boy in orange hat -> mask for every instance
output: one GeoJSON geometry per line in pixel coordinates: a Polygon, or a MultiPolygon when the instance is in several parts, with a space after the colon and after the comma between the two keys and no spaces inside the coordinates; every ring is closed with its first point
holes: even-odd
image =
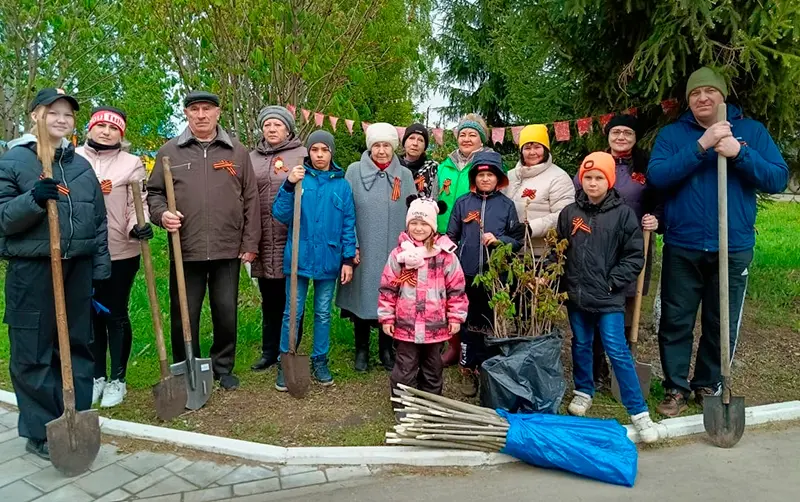
{"type": "Polygon", "coordinates": [[[583,416],[591,406],[595,390],[592,369],[592,349],[594,334],[598,330],[618,381],[622,400],[642,441],[648,443],[656,442],[660,436],[652,421],[641,391],[631,355],[626,342],[624,327],[625,288],[636,279],[644,264],[643,237],[636,215],[624,202],[614,187],[616,164],[612,156],[604,152],[595,152],[586,157],[580,166],[579,175],[582,188],[576,192],[576,201],[563,209],[559,216],[557,227],[558,239],[568,239],[565,270],[561,283],[562,289],[568,293],[567,307],[573,335],[572,344],[574,396],[568,408],[570,415],[583,416]]]}

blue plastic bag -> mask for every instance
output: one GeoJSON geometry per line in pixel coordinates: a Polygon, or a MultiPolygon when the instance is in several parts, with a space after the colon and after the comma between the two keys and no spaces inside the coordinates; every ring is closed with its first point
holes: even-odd
{"type": "Polygon", "coordinates": [[[538,467],[559,469],[608,483],[633,487],[637,473],[638,453],[636,446],[627,436],[627,430],[615,420],[611,420],[544,414],[514,414],[498,409],[498,413],[509,421],[510,426],[505,447],[501,452],[538,467]]]}

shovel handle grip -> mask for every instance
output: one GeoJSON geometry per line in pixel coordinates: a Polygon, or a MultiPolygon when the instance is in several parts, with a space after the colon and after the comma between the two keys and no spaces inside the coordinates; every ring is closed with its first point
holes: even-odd
{"type": "Polygon", "coordinates": [[[302,201],[302,190],[303,180],[301,179],[295,184],[294,191],[294,203],[293,214],[291,262],[290,293],[290,309],[289,332],[289,353],[294,354],[296,350],[297,326],[297,301],[298,279],[297,274],[298,270],[299,254],[301,213],[302,201]]]}
{"type": "MultiPolygon", "coordinates": [[[[73,412],[75,408],[75,399],[69,335],[63,279],[58,210],[56,200],[48,200],[46,206],[49,230],[51,269],[58,341],[61,365],[63,400],[65,411],[73,412]]],[[[43,177],[52,179],[53,173],[51,164],[43,163],[43,177]]]]}
{"type": "Polygon", "coordinates": [[[644,246],[644,265],[638,276],[636,286],[636,295],[634,301],[634,308],[631,326],[630,344],[631,343],[632,351],[635,351],[635,346],[638,341],[638,335],[640,320],[641,308],[648,257],[649,248],[651,236],[651,231],[647,230],[643,230],[644,246]]]}
{"type": "MultiPolygon", "coordinates": [[[[182,330],[184,342],[191,343],[192,337],[189,314],[184,272],[180,236],[180,230],[170,233],[171,237],[173,256],[179,300],[182,330]]],[[[169,157],[164,157],[162,161],[168,209],[172,214],[177,214],[177,210],[176,203],[173,178],[171,170],[171,165],[169,157]]]]}
{"type": "MultiPolygon", "coordinates": [[[[730,327],[728,257],[728,220],[727,175],[727,158],[718,153],[717,173],[718,177],[718,220],[719,248],[718,258],[719,266],[720,329],[719,331],[721,355],[721,373],[723,380],[723,387],[730,388],[730,327]]],[[[726,121],[726,105],[723,103],[718,106],[717,113],[717,122],[726,121]]]]}
{"type": "MultiPolygon", "coordinates": [[[[167,363],[167,357],[163,335],[163,328],[160,310],[158,300],[151,251],[148,240],[141,240],[140,243],[151,314],[153,327],[156,339],[156,344],[158,352],[161,374],[162,378],[169,376],[169,369],[167,363]]],[[[141,182],[136,181],[129,184],[131,191],[136,215],[137,225],[141,227],[147,223],[145,218],[143,205],[141,197],[142,191],[140,187],[141,182]]]]}

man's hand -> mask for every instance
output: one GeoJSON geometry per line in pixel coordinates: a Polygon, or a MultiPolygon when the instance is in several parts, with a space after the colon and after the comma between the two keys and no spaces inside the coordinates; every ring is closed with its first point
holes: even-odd
{"type": "Polygon", "coordinates": [[[498,239],[492,234],[494,233],[484,233],[483,236],[483,243],[485,246],[489,246],[494,244],[498,242],[498,239]]]}
{"type": "Polygon", "coordinates": [[[653,231],[657,230],[658,226],[658,219],[654,216],[649,214],[645,214],[642,219],[642,226],[643,230],[649,231],[653,231]]]}
{"type": "Polygon", "coordinates": [[[297,165],[299,166],[295,166],[289,174],[288,177],[289,182],[295,184],[300,180],[304,178],[306,173],[305,168],[301,165],[297,165]]]}
{"type": "Polygon", "coordinates": [[[349,265],[343,265],[341,272],[341,284],[344,285],[348,283],[352,280],[353,272],[353,267],[349,265]]]}
{"type": "Polygon", "coordinates": [[[244,263],[251,263],[256,259],[257,255],[256,253],[248,252],[244,252],[239,255],[239,259],[244,263]]]}
{"type": "Polygon", "coordinates": [[[705,132],[698,141],[698,142],[705,151],[716,146],[723,138],[732,137],[731,124],[725,120],[724,122],[719,122],[707,128],[705,132]]]}
{"type": "Polygon", "coordinates": [[[459,332],[461,328],[461,324],[459,323],[451,323],[453,322],[449,323],[449,333],[450,335],[454,335],[458,333],[459,332]]]}
{"type": "Polygon", "coordinates": [[[739,153],[741,148],[741,143],[732,136],[728,136],[719,141],[716,146],[715,150],[718,154],[723,156],[727,158],[732,158],[736,157],[739,153]]]}
{"type": "Polygon", "coordinates": [[[356,252],[356,253],[353,261],[355,265],[359,265],[360,263],[360,251],[357,247],[356,252]]]}
{"type": "Polygon", "coordinates": [[[392,324],[382,324],[382,329],[385,334],[389,336],[393,335],[395,330],[395,326],[392,324]]]}
{"type": "Polygon", "coordinates": [[[169,232],[173,233],[180,229],[181,225],[181,221],[184,216],[178,210],[177,214],[174,214],[169,211],[165,211],[162,215],[162,224],[165,229],[169,232]]]}

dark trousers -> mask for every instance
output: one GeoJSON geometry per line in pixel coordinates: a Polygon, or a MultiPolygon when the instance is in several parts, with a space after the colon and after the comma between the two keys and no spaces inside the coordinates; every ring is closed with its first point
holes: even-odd
{"type": "MultiPolygon", "coordinates": [[[[46,424],[63,414],[62,384],[50,258],[38,259],[11,259],[8,263],[5,280],[6,309],[4,321],[8,326],[11,349],[9,370],[19,407],[19,436],[39,440],[46,439],[46,424]]],[[[80,412],[91,407],[94,363],[90,346],[92,334],[91,299],[93,266],[91,257],[62,260],[64,284],[76,407],[80,412]]]]}
{"type": "Polygon", "coordinates": [[[390,376],[390,383],[392,391],[396,388],[397,382],[430,393],[441,395],[443,387],[443,367],[441,359],[441,351],[443,343],[418,344],[403,341],[395,341],[396,347],[396,360],[390,376]]]}
{"type": "Polygon", "coordinates": [[[394,339],[383,332],[376,320],[367,320],[359,318],[354,315],[350,315],[354,325],[354,330],[355,346],[356,350],[364,350],[369,351],[371,334],[373,328],[377,328],[379,333],[378,338],[379,354],[388,351],[393,352],[395,349],[395,343],[394,339]]]}
{"type": "Polygon", "coordinates": [[[474,277],[466,277],[466,293],[469,303],[467,320],[460,333],[461,339],[461,351],[460,366],[465,369],[477,371],[488,356],[485,344],[485,335],[492,335],[492,329],[494,314],[492,309],[489,305],[490,296],[482,285],[473,285],[474,277]]]}
{"type": "MultiPolygon", "coordinates": [[[[184,262],[187,299],[192,335],[192,343],[194,354],[200,356],[200,320],[202,305],[208,288],[213,329],[213,342],[209,352],[215,377],[232,373],[234,367],[237,336],[237,311],[240,259],[229,259],[198,262],[184,262]]],[[[173,362],[177,363],[185,360],[186,356],[184,347],[177,287],[175,275],[174,262],[170,263],[170,307],[173,362]]]]}
{"type": "Polygon", "coordinates": [[[111,365],[110,380],[116,380],[125,381],[127,367],[132,347],[132,330],[128,310],[131,291],[134,279],[139,269],[141,259],[137,256],[131,258],[112,261],[112,273],[109,279],[95,282],[94,286],[95,290],[94,299],[109,310],[108,314],[92,309],[94,336],[92,347],[95,363],[94,378],[108,378],[105,354],[109,353],[111,365]]]}
{"type": "MultiPolygon", "coordinates": [[[[261,304],[262,310],[262,356],[266,358],[275,358],[280,354],[279,348],[284,307],[286,302],[286,293],[285,295],[286,282],[286,278],[276,279],[257,278],[262,300],[261,304]]],[[[298,335],[301,333],[302,329],[298,331],[298,335]]],[[[300,325],[302,328],[302,319],[300,325]]]]}
{"type": "MultiPolygon", "coordinates": [[[[663,254],[662,313],[658,339],[663,372],[665,377],[664,388],[678,390],[687,396],[693,390],[702,387],[716,388],[721,382],[720,361],[720,334],[718,254],[665,245],[663,254]],[[693,332],[698,308],[702,302],[701,333],[692,382],[688,380],[693,344],[693,332]]],[[[729,253],[729,280],[731,360],[735,351],[749,272],[748,268],[753,256],[753,250],[729,253]]]]}

